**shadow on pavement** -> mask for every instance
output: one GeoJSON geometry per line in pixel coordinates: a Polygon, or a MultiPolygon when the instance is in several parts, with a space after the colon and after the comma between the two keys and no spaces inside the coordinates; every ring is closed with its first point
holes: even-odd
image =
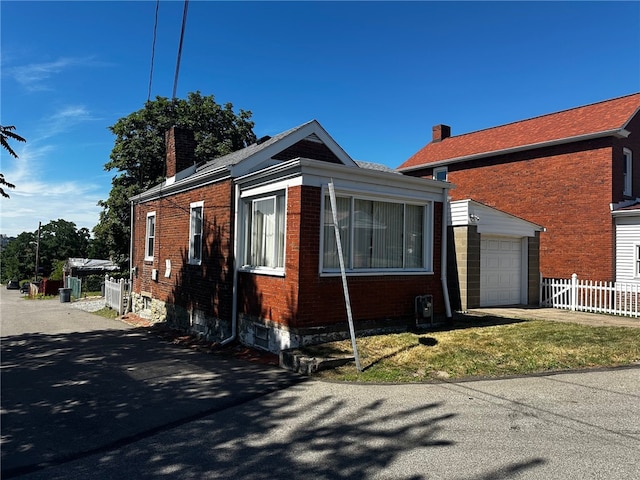
{"type": "MultiPolygon", "coordinates": [[[[457,415],[447,410],[445,403],[426,400],[422,405],[388,409],[386,398],[351,403],[345,395],[313,394],[308,384],[302,385],[304,378],[275,367],[173,345],[144,329],[122,331],[107,330],[84,333],[45,335],[23,335],[3,338],[2,359],[2,479],[26,475],[29,479],[116,478],[369,479],[401,462],[404,480],[430,478],[429,472],[417,471],[406,454],[428,456],[431,450],[456,446],[447,436],[447,422],[457,415]]],[[[507,479],[517,472],[539,466],[543,460],[534,459],[511,465],[482,478],[507,479]]]]}
{"type": "Polygon", "coordinates": [[[182,347],[175,346],[143,329],[128,330],[108,330],[66,334],[31,334],[3,337],[1,354],[2,374],[1,392],[2,412],[2,477],[7,478],[117,446],[290,386],[303,379],[281,369],[227,357],[208,355],[182,347]]]}

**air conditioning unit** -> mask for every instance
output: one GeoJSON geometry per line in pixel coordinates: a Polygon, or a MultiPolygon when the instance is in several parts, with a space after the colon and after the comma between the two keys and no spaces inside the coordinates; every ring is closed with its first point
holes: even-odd
{"type": "Polygon", "coordinates": [[[433,295],[423,295],[421,296],[415,296],[415,307],[416,327],[423,328],[433,326],[433,295]]]}

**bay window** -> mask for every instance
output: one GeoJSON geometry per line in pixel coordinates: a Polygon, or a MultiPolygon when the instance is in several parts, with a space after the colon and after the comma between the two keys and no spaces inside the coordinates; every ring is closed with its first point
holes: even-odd
{"type": "MultiPolygon", "coordinates": [[[[425,270],[431,267],[427,254],[425,230],[430,209],[428,204],[419,205],[400,202],[384,201],[346,196],[336,196],[337,218],[346,270],[354,271],[395,270],[425,270]]],[[[330,200],[328,195],[325,199],[323,235],[322,270],[328,272],[339,269],[339,261],[330,200]]]]}

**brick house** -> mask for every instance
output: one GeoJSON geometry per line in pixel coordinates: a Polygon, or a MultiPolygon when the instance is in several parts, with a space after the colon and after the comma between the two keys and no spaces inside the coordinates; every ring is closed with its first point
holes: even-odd
{"type": "MultiPolygon", "coordinates": [[[[449,125],[433,126],[432,141],[397,168],[403,174],[450,181],[457,187],[451,192],[453,200],[471,199],[546,228],[540,236],[540,272],[546,277],[570,278],[574,272],[582,279],[612,281],[616,279],[616,229],[614,217],[620,218],[619,224],[632,217],[614,213],[635,203],[640,195],[640,92],[629,95],[453,137],[449,125]]],[[[633,256],[627,256],[628,261],[633,261],[633,256]]]]}
{"type": "Polygon", "coordinates": [[[383,166],[353,161],[315,120],[273,137],[266,137],[244,149],[196,166],[193,162],[193,136],[187,131],[174,128],[167,133],[167,180],[132,198],[132,235],[131,258],[133,311],[156,321],[164,321],[224,343],[238,338],[242,343],[274,351],[349,336],[339,259],[328,185],[334,184],[337,215],[352,312],[357,332],[373,332],[383,329],[405,329],[416,322],[415,297],[432,294],[435,317],[450,316],[446,284],[441,268],[446,250],[440,249],[447,234],[442,219],[450,187],[448,183],[402,175],[383,166]]]}

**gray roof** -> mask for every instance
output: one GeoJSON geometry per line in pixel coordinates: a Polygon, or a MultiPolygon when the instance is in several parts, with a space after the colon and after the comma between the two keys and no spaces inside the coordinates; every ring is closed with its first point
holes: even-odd
{"type": "Polygon", "coordinates": [[[401,174],[400,172],[383,164],[370,162],[360,161],[356,161],[356,164],[361,168],[378,171],[401,174]]]}
{"type": "Polygon", "coordinates": [[[215,170],[224,167],[231,167],[269,147],[283,138],[311,123],[313,121],[310,121],[269,138],[265,141],[260,143],[257,142],[244,148],[207,162],[195,170],[198,172],[205,172],[215,170]]]}
{"type": "Polygon", "coordinates": [[[64,266],[67,271],[72,268],[75,269],[89,271],[114,271],[119,269],[114,263],[109,260],[98,259],[78,258],[68,258],[64,266]]]}

